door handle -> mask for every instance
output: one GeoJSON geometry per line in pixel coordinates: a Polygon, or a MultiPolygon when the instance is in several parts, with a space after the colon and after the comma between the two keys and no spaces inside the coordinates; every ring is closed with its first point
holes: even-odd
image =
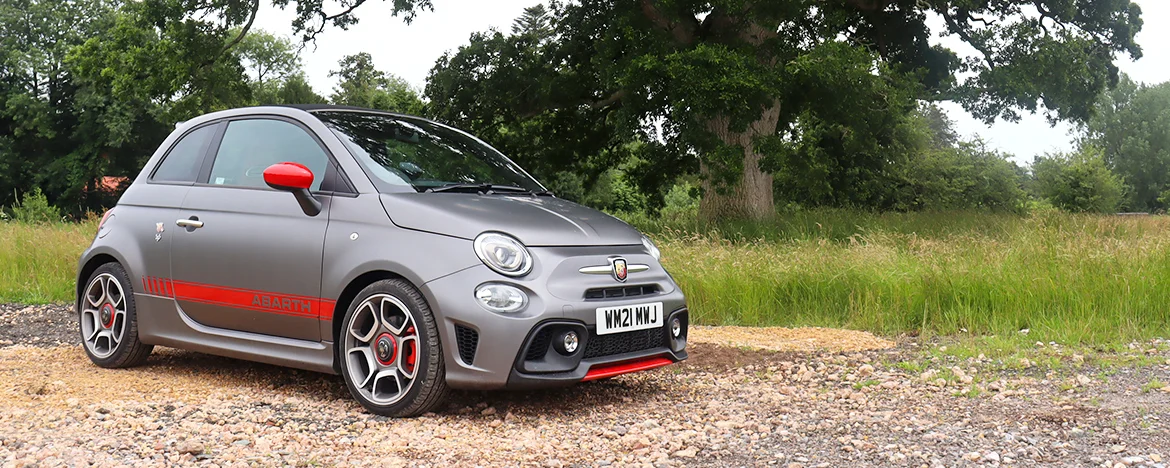
{"type": "Polygon", "coordinates": [[[180,219],[175,222],[177,226],[185,228],[189,231],[199,228],[203,227],[204,223],[200,221],[195,216],[190,219],[180,219]]]}

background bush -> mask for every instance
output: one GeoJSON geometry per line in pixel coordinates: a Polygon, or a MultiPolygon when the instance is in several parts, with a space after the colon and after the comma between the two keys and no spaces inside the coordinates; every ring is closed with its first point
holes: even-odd
{"type": "Polygon", "coordinates": [[[1053,154],[1036,158],[1032,166],[1034,177],[1034,188],[1038,197],[1048,200],[1053,206],[1072,212],[1084,212],[1107,213],[1115,212],[1122,202],[1124,185],[1120,177],[1110,171],[1106,165],[1101,151],[1094,146],[1085,146],[1079,152],[1067,154],[1053,154]]]}
{"type": "Polygon", "coordinates": [[[10,208],[12,215],[12,219],[18,222],[33,224],[38,224],[53,223],[62,221],[62,215],[59,209],[51,205],[46,197],[41,191],[38,186],[32,190],[24,194],[19,203],[10,208]]]}

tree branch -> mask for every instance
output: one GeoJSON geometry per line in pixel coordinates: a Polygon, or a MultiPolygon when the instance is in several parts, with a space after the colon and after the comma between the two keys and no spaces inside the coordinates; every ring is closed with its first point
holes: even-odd
{"type": "MultiPolygon", "coordinates": [[[[993,60],[993,55],[983,43],[975,40],[967,29],[959,24],[959,21],[946,10],[941,10],[939,13],[953,32],[983,55],[983,59],[991,69],[995,69],[996,65],[993,60]]],[[[960,15],[964,16],[964,22],[970,16],[960,10],[960,15]]]]}
{"type": "Polygon", "coordinates": [[[232,48],[242,41],[244,37],[248,34],[257,16],[260,5],[260,0],[253,0],[248,20],[242,28],[239,34],[223,48],[217,56],[217,58],[223,54],[227,53],[232,48]]]}
{"type": "Polygon", "coordinates": [[[665,16],[662,12],[655,4],[653,0],[641,0],[641,8],[643,15],[653,23],[657,27],[670,33],[676,42],[683,45],[689,45],[694,43],[699,25],[698,20],[693,17],[676,22],[665,16]]]}
{"type": "Polygon", "coordinates": [[[332,15],[327,15],[322,11],[320,14],[324,22],[332,21],[333,20],[349,14],[353,12],[357,8],[364,4],[366,0],[356,0],[355,3],[343,11],[339,13],[332,15]]]}
{"type": "Polygon", "coordinates": [[[624,99],[629,93],[623,89],[615,92],[605,99],[591,103],[589,105],[591,109],[599,109],[608,107],[624,99]]]}

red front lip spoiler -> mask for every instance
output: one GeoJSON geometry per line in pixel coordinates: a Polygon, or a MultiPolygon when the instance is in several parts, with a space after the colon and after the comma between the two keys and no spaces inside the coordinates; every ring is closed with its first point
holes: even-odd
{"type": "Polygon", "coordinates": [[[644,359],[614,364],[610,364],[591,367],[585,376],[581,381],[588,381],[606,378],[629,373],[653,369],[669,365],[674,362],[669,359],[660,357],[644,359]]]}

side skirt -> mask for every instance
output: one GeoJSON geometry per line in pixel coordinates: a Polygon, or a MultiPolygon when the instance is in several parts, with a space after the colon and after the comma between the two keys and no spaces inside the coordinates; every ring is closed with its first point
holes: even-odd
{"type": "Polygon", "coordinates": [[[331,374],[336,374],[333,364],[334,356],[333,342],[320,342],[300,340],[205,326],[186,315],[173,298],[135,293],[135,300],[139,314],[139,334],[143,343],[158,345],[222,356],[331,374]]]}

